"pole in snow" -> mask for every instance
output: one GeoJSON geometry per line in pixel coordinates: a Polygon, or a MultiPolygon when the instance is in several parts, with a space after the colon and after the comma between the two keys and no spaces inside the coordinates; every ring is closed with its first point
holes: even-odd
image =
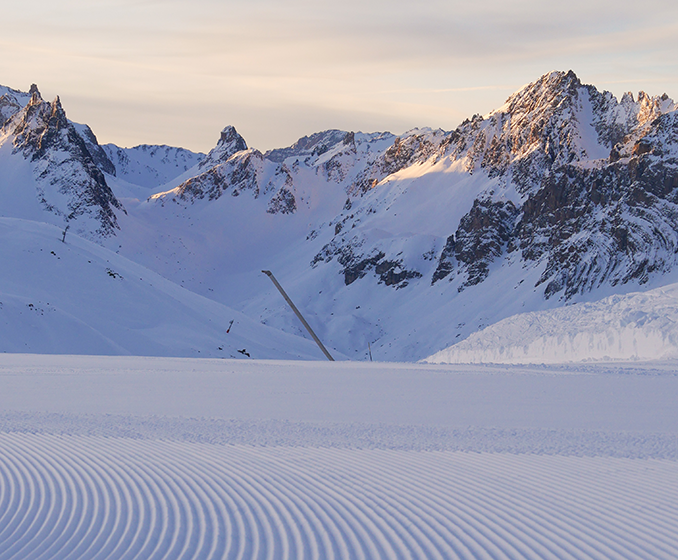
{"type": "Polygon", "coordinates": [[[329,361],[335,361],[305,319],[274,276],[271,271],[265,270],[261,271],[268,276],[274,284],[290,307],[302,323],[329,361]]]}

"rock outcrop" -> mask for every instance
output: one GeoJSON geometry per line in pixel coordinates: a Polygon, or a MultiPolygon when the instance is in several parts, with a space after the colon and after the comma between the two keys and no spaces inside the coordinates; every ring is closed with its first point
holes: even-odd
{"type": "Polygon", "coordinates": [[[42,208],[57,219],[62,225],[83,236],[96,240],[114,235],[118,227],[115,211],[125,211],[110,189],[100,168],[102,161],[96,157],[102,154],[93,148],[99,148],[93,133],[86,141],[68,119],[58,97],[50,103],[43,100],[37,87],[33,85],[30,91],[30,99],[24,107],[15,112],[3,125],[2,132],[6,142],[12,142],[12,155],[22,157],[30,164],[36,188],[35,195],[42,208]]]}

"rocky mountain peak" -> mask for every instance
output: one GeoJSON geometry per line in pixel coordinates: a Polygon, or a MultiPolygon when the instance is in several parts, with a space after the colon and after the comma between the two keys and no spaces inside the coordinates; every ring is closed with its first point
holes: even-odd
{"type": "Polygon", "coordinates": [[[18,113],[15,120],[16,124],[14,131],[14,141],[15,151],[21,150],[28,158],[29,154],[33,159],[39,158],[50,145],[61,130],[68,129],[70,125],[58,96],[50,103],[44,101],[35,87],[30,101],[23,111],[18,113]]]}
{"type": "Polygon", "coordinates": [[[208,169],[218,164],[223,163],[236,153],[242,151],[247,150],[247,145],[243,137],[236,131],[235,127],[228,125],[221,131],[220,138],[216,146],[209,152],[207,156],[199,165],[199,169],[208,169]]]}
{"type": "Polygon", "coordinates": [[[323,154],[345,139],[347,132],[335,129],[331,129],[300,138],[292,146],[285,148],[280,148],[268,151],[264,154],[267,159],[281,164],[286,158],[290,157],[303,158],[309,156],[318,156],[323,154]]]}
{"type": "Polygon", "coordinates": [[[462,124],[443,146],[454,159],[464,160],[467,171],[485,170],[492,177],[499,176],[511,178],[522,194],[538,185],[541,177],[546,169],[609,156],[610,147],[601,147],[601,133],[595,126],[610,99],[596,90],[593,86],[583,85],[574,72],[550,72],[512,95],[502,107],[483,118],[478,115],[462,124]]]}
{"type": "Polygon", "coordinates": [[[220,137],[219,144],[234,144],[238,149],[238,151],[243,150],[248,148],[245,141],[238,133],[234,126],[228,125],[221,131],[220,137]]]}
{"type": "Polygon", "coordinates": [[[579,89],[583,87],[581,81],[572,70],[567,72],[555,71],[544,75],[536,81],[526,86],[521,90],[510,96],[506,103],[510,113],[515,114],[519,112],[532,112],[540,107],[553,109],[577,96],[579,89]]]}
{"type": "Polygon", "coordinates": [[[676,108],[675,105],[671,99],[665,94],[660,97],[658,96],[652,97],[643,91],[640,91],[638,95],[638,112],[637,116],[638,124],[642,126],[647,123],[654,120],[662,114],[676,108]]]}
{"type": "Polygon", "coordinates": [[[68,119],[66,118],[66,114],[61,103],[59,96],[56,96],[51,105],[51,118],[56,126],[68,126],[68,119]]]}
{"type": "Polygon", "coordinates": [[[629,105],[635,103],[634,97],[632,92],[625,92],[622,96],[620,103],[622,105],[629,105]]]}
{"type": "Polygon", "coordinates": [[[30,103],[32,104],[36,104],[43,101],[37,85],[35,84],[31,84],[29,91],[30,96],[31,94],[31,99],[30,103]]]}
{"type": "MultiPolygon", "coordinates": [[[[53,216],[51,220],[72,226],[75,232],[88,238],[96,240],[113,235],[118,227],[114,209],[125,211],[108,186],[102,172],[95,162],[86,142],[73,124],[68,119],[58,96],[50,103],[43,100],[37,88],[33,84],[29,103],[6,122],[3,129],[14,148],[11,155],[25,158],[29,163],[35,181],[38,203],[53,216]]],[[[98,145],[94,137],[90,141],[91,146],[98,145]]]]}

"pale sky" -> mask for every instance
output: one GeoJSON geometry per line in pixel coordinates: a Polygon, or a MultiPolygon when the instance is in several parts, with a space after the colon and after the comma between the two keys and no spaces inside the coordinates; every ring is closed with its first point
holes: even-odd
{"type": "Polygon", "coordinates": [[[500,107],[511,93],[551,70],[574,70],[583,81],[616,93],[646,91],[678,98],[678,3],[674,0],[618,1],[576,0],[554,2],[546,0],[430,0],[424,3],[400,0],[238,0],[99,0],[34,0],[23,4],[7,2],[0,13],[0,84],[27,91],[35,81],[46,99],[59,95],[70,119],[91,125],[100,142],[131,146],[142,143],[161,143],[205,151],[214,146],[224,125],[233,124],[251,146],[262,150],[289,145],[303,135],[330,128],[367,131],[388,130],[397,134],[419,125],[451,130],[467,117],[500,107]]]}

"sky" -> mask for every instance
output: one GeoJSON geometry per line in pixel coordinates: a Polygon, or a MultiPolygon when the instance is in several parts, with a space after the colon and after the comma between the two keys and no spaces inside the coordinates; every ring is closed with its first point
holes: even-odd
{"type": "Polygon", "coordinates": [[[499,108],[510,94],[552,70],[574,70],[582,81],[620,95],[626,91],[678,95],[678,2],[663,0],[630,1],[466,0],[430,0],[420,3],[402,0],[190,0],[32,0],[29,4],[7,3],[0,13],[0,84],[25,91],[36,82],[46,100],[59,95],[70,120],[89,124],[101,142],[130,147],[141,143],[168,144],[205,152],[213,147],[223,126],[234,125],[250,146],[263,150],[290,145],[301,136],[331,128],[369,132],[387,130],[398,134],[415,127],[454,129],[463,119],[499,108]]]}

